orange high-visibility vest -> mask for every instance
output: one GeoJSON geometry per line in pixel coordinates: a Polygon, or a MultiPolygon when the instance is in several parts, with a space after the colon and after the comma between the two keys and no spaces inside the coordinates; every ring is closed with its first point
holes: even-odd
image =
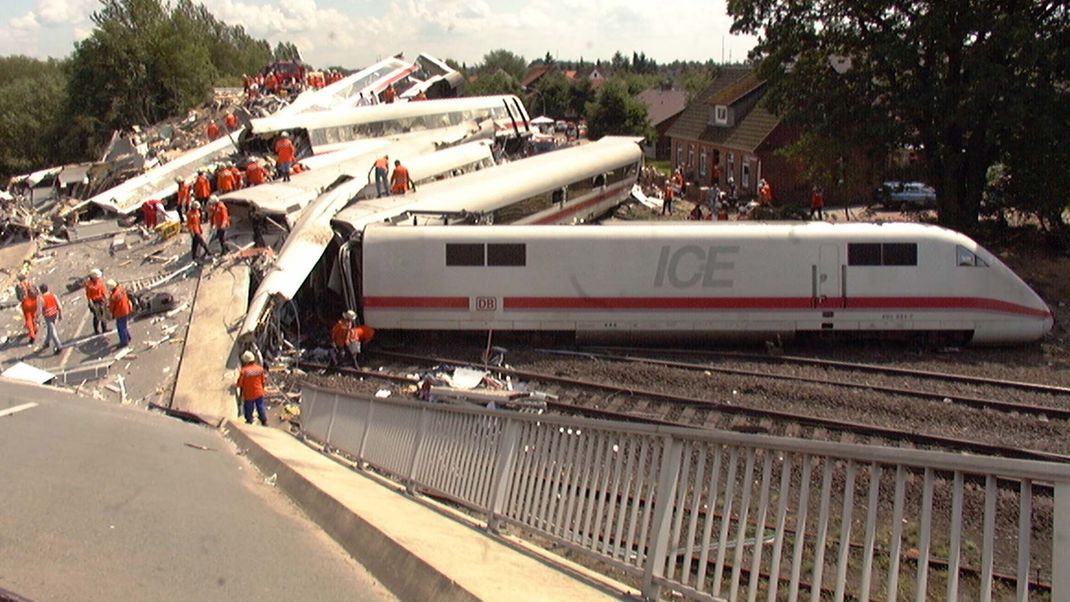
{"type": "Polygon", "coordinates": [[[237,380],[237,384],[242,393],[242,397],[244,401],[250,401],[264,396],[267,377],[266,371],[260,364],[252,363],[242,367],[237,380]]]}
{"type": "Polygon", "coordinates": [[[43,313],[46,318],[55,318],[60,312],[60,304],[55,294],[50,291],[40,295],[44,306],[43,313]]]}

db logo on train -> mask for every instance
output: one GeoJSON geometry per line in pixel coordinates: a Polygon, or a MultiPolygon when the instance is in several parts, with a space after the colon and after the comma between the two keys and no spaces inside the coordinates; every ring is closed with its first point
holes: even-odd
{"type": "Polygon", "coordinates": [[[475,301],[476,311],[497,311],[497,297],[476,297],[475,301]]]}

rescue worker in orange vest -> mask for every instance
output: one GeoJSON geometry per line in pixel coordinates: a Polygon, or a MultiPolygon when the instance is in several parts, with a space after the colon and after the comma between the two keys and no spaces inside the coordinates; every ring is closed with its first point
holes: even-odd
{"type": "Polygon", "coordinates": [[[187,216],[187,227],[191,236],[191,257],[194,262],[198,260],[197,252],[198,248],[204,250],[204,257],[209,257],[211,253],[206,242],[203,237],[201,206],[200,201],[194,201],[187,216]]]}
{"type": "Polygon", "coordinates": [[[395,101],[397,94],[393,84],[391,84],[384,90],[383,95],[383,99],[385,103],[392,103],[395,101]]]}
{"type": "Polygon", "coordinates": [[[280,83],[274,72],[270,72],[266,77],[264,81],[264,86],[270,93],[274,94],[278,94],[280,90],[280,83]]]}
{"type": "Polygon", "coordinates": [[[156,199],[151,199],[144,202],[141,207],[143,220],[146,227],[150,230],[154,230],[158,224],[160,214],[164,212],[163,201],[156,199]]]}
{"type": "Polygon", "coordinates": [[[277,155],[276,164],[277,171],[282,177],[282,181],[289,182],[292,167],[295,157],[295,148],[288,132],[282,132],[279,139],[275,145],[275,151],[277,155]]]}
{"type": "Polygon", "coordinates": [[[408,170],[405,166],[401,165],[400,160],[395,160],[395,167],[391,177],[391,194],[405,194],[410,187],[415,192],[415,187],[410,178],[408,170]]]}
{"type": "Polygon", "coordinates": [[[264,401],[267,378],[267,372],[265,368],[256,362],[256,358],[252,351],[247,350],[241,354],[242,367],[239,373],[236,385],[241,394],[243,415],[247,424],[253,424],[253,408],[255,407],[258,417],[262,425],[267,426],[268,420],[264,401]]]}
{"type": "Polygon", "coordinates": [[[231,192],[236,189],[234,177],[228,166],[224,165],[218,170],[216,178],[216,183],[218,191],[223,194],[231,192]]]}
{"type": "Polygon", "coordinates": [[[373,171],[375,176],[375,181],[377,196],[380,197],[390,194],[388,183],[389,159],[389,155],[384,155],[376,160],[369,172],[369,181],[373,171]]]}
{"type": "Polygon", "coordinates": [[[202,203],[206,202],[211,195],[212,191],[212,186],[204,169],[198,171],[198,175],[193,185],[193,190],[194,198],[202,203]]]}
{"type": "Polygon", "coordinates": [[[355,335],[354,324],[356,317],[355,311],[347,310],[331,329],[331,338],[333,345],[332,363],[337,364],[345,357],[348,357],[353,364],[358,367],[355,359],[350,348],[351,344],[356,341],[355,335]]]}
{"type": "Polygon", "coordinates": [[[764,178],[760,180],[759,187],[759,202],[763,205],[771,205],[773,200],[773,193],[770,185],[764,178]]]}
{"type": "Polygon", "coordinates": [[[811,202],[811,209],[809,217],[810,219],[814,219],[815,212],[817,215],[817,219],[822,220],[824,219],[823,214],[824,200],[822,191],[816,184],[813,188],[811,202]]]}
{"type": "Polygon", "coordinates": [[[103,279],[101,270],[97,269],[92,269],[84,285],[85,293],[93,319],[93,323],[94,333],[98,334],[108,332],[107,319],[107,309],[106,305],[107,297],[107,291],[105,283],[103,279]]]}
{"type": "Polygon", "coordinates": [[[192,199],[192,192],[191,188],[182,177],[177,177],[175,181],[177,185],[176,200],[176,208],[181,222],[185,222],[185,216],[189,209],[189,206],[192,199]]]}
{"type": "Polygon", "coordinates": [[[268,179],[268,173],[258,161],[252,160],[246,165],[245,176],[249,186],[255,186],[265,183],[268,179]]]}
{"type": "Polygon", "coordinates": [[[229,170],[232,176],[234,183],[234,189],[239,190],[245,187],[244,176],[244,172],[237,167],[234,163],[229,163],[229,170]]]}
{"type": "Polygon", "coordinates": [[[127,326],[128,319],[133,310],[131,302],[124,288],[114,280],[108,280],[107,285],[111,290],[109,301],[109,308],[113,318],[116,320],[117,330],[119,339],[118,348],[127,347],[132,339],[127,326]]]}
{"type": "Polygon", "coordinates": [[[27,278],[25,274],[20,273],[17,278],[18,282],[15,289],[16,295],[23,313],[29,341],[31,345],[35,342],[37,334],[37,322],[38,299],[39,294],[37,289],[27,278]]]}
{"type": "Polygon", "coordinates": [[[238,119],[232,112],[228,111],[225,116],[224,121],[228,131],[232,131],[238,128],[238,119]]]}
{"type": "Polygon", "coordinates": [[[663,195],[663,204],[661,212],[661,215],[671,215],[672,211],[672,205],[674,197],[674,186],[672,180],[666,179],[664,184],[663,195]]]}
{"type": "MultiPolygon", "coordinates": [[[[213,241],[218,240],[220,244],[220,255],[224,255],[227,250],[225,239],[226,235],[226,231],[230,228],[231,224],[229,216],[229,211],[225,203],[221,202],[218,197],[212,195],[209,206],[210,220],[213,227],[213,241]]],[[[210,253],[210,244],[208,247],[210,253]]]]}
{"type": "Polygon", "coordinates": [[[415,101],[422,101],[427,100],[427,96],[424,90],[420,90],[417,94],[413,99],[415,101]]]}
{"type": "Polygon", "coordinates": [[[62,319],[62,308],[58,299],[55,294],[49,291],[47,285],[43,284],[40,287],[40,300],[47,330],[47,335],[45,346],[53,345],[54,354],[58,355],[61,351],[62,345],[56,329],[56,322],[62,319]]]}
{"type": "Polygon", "coordinates": [[[210,120],[206,128],[206,133],[209,140],[213,140],[217,139],[221,135],[221,131],[218,125],[215,120],[210,120]]]}

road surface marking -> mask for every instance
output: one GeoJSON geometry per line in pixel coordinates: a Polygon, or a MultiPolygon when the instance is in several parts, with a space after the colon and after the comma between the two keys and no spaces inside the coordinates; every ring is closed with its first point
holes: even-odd
{"type": "Polygon", "coordinates": [[[8,408],[0,411],[0,417],[3,417],[14,414],[18,412],[36,407],[39,404],[31,402],[24,404],[8,408]]]}

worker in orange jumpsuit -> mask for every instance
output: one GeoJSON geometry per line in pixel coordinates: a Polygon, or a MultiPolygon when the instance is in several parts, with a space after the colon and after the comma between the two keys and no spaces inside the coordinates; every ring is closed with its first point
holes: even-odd
{"type": "Polygon", "coordinates": [[[105,282],[102,277],[102,272],[98,269],[92,269],[84,285],[85,293],[93,320],[94,333],[100,334],[108,332],[107,319],[107,310],[106,306],[107,298],[107,291],[105,282]]]}
{"type": "Polygon", "coordinates": [[[163,211],[163,202],[158,199],[151,199],[144,202],[141,207],[143,220],[146,227],[151,230],[155,229],[158,224],[159,213],[163,211]]]}
{"type": "Polygon", "coordinates": [[[420,90],[417,94],[413,99],[415,101],[423,101],[428,99],[424,90],[420,90]]]}
{"type": "Polygon", "coordinates": [[[278,94],[280,87],[280,83],[274,72],[270,72],[265,78],[264,83],[265,88],[272,94],[278,94]]]}
{"type": "Polygon", "coordinates": [[[15,289],[16,295],[23,313],[29,341],[31,345],[35,342],[37,334],[37,328],[38,292],[37,288],[30,282],[25,274],[20,273],[17,278],[18,282],[15,289]]]}
{"type": "Polygon", "coordinates": [[[355,367],[359,368],[357,357],[360,345],[354,323],[356,319],[355,311],[347,310],[331,329],[331,338],[333,345],[332,364],[338,364],[346,357],[355,367]]]}
{"type": "Polygon", "coordinates": [[[822,220],[824,219],[823,215],[824,201],[823,192],[816,184],[813,188],[811,200],[811,209],[809,218],[813,220],[816,212],[817,219],[822,220]]]}
{"type": "Polygon", "coordinates": [[[193,201],[191,208],[187,216],[187,227],[191,237],[191,257],[194,262],[198,260],[197,252],[198,248],[202,249],[204,253],[204,257],[209,257],[211,253],[206,242],[203,237],[201,206],[200,201],[193,201]]]}
{"type": "Polygon", "coordinates": [[[391,176],[391,194],[405,194],[410,187],[415,192],[415,187],[412,182],[407,168],[400,163],[400,160],[395,160],[394,166],[394,170],[391,176]]]}
{"type": "Polygon", "coordinates": [[[47,285],[42,284],[40,287],[40,301],[47,329],[46,346],[50,344],[53,346],[54,354],[58,355],[61,351],[62,347],[62,343],[58,336],[56,322],[62,319],[62,307],[58,299],[55,294],[49,291],[47,285]]]}
{"type": "MultiPolygon", "coordinates": [[[[213,240],[218,240],[220,244],[220,255],[225,254],[227,250],[225,240],[226,232],[231,226],[229,211],[225,203],[221,202],[218,197],[212,196],[209,204],[210,220],[214,231],[213,240]]],[[[208,247],[210,252],[210,245],[208,247]]]]}
{"type": "Polygon", "coordinates": [[[268,179],[268,173],[264,167],[257,161],[253,160],[246,165],[245,176],[249,186],[255,186],[265,183],[268,179]]]}
{"type": "Polygon", "coordinates": [[[224,165],[217,171],[216,180],[216,186],[219,192],[223,194],[234,191],[236,188],[233,175],[228,166],[224,165]]]}
{"type": "Polygon", "coordinates": [[[264,400],[267,381],[267,372],[265,368],[256,362],[255,354],[247,350],[241,354],[242,367],[237,378],[236,387],[240,392],[242,400],[242,409],[246,424],[253,424],[253,410],[255,406],[258,417],[262,425],[267,426],[268,420],[264,400]]]}
{"type": "Polygon", "coordinates": [[[128,346],[131,340],[131,336],[129,332],[127,323],[129,317],[133,311],[132,304],[124,288],[114,280],[108,280],[107,285],[111,290],[109,298],[109,308],[113,317],[116,321],[117,329],[119,340],[118,347],[120,348],[128,346]]]}
{"type": "Polygon", "coordinates": [[[176,200],[176,208],[181,222],[185,222],[185,216],[189,209],[190,203],[192,199],[192,192],[191,188],[182,177],[177,177],[175,181],[177,185],[176,200]]]}
{"type": "Polygon", "coordinates": [[[397,93],[392,83],[384,90],[383,95],[383,101],[386,103],[392,103],[396,100],[397,93]]]}
{"type": "Polygon", "coordinates": [[[773,200],[773,192],[770,184],[763,178],[760,180],[759,187],[759,202],[763,205],[771,205],[773,200]]]}
{"type": "Polygon", "coordinates": [[[203,169],[198,171],[198,175],[193,185],[193,192],[194,198],[202,204],[206,202],[211,195],[212,191],[212,185],[205,171],[203,169]]]}
{"type": "Polygon", "coordinates": [[[228,131],[234,131],[238,126],[238,119],[232,112],[228,111],[225,115],[224,121],[228,131]]]}
{"type": "Polygon", "coordinates": [[[229,166],[230,171],[233,177],[235,185],[235,190],[240,190],[246,186],[244,178],[244,172],[237,167],[233,162],[229,166]]]}
{"type": "Polygon", "coordinates": [[[295,148],[288,132],[282,132],[275,145],[275,151],[277,156],[276,163],[277,172],[282,175],[282,181],[289,182],[292,168],[295,157],[295,148]]]}
{"type": "Polygon", "coordinates": [[[215,120],[211,120],[208,124],[206,128],[206,133],[210,141],[211,140],[215,140],[221,135],[221,131],[218,125],[215,120]]]}

